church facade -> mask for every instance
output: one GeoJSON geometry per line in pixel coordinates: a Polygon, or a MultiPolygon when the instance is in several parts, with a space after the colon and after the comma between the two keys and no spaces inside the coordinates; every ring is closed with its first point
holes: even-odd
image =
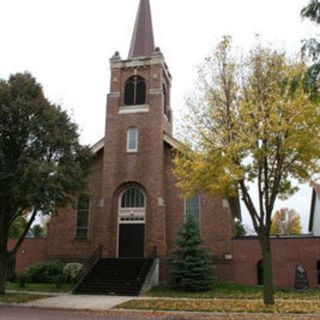
{"type": "Polygon", "coordinates": [[[180,143],[172,135],[173,122],[170,101],[171,82],[172,78],[164,57],[159,48],[155,48],[149,0],[141,0],[134,28],[128,59],[122,59],[118,52],[110,59],[110,91],[107,98],[106,122],[105,137],[92,148],[95,158],[88,181],[87,190],[74,206],[60,210],[52,218],[48,230],[47,255],[49,259],[71,260],[84,259],[94,252],[98,246],[103,246],[103,257],[116,258],[146,258],[156,253],[160,260],[161,275],[164,279],[166,262],[173,250],[177,232],[181,226],[187,214],[193,215],[199,226],[204,243],[217,265],[217,276],[223,279],[231,279],[231,270],[228,269],[230,256],[232,252],[232,239],[234,235],[233,214],[227,200],[210,196],[201,192],[190,199],[184,199],[181,191],[177,189],[172,171],[172,160],[180,143]]]}

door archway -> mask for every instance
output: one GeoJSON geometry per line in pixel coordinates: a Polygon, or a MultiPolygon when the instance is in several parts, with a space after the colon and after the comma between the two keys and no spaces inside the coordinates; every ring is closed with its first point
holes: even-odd
{"type": "Polygon", "coordinates": [[[144,258],[145,236],[146,200],[144,192],[139,188],[134,186],[126,189],[122,192],[119,198],[118,225],[118,258],[144,258]]]}

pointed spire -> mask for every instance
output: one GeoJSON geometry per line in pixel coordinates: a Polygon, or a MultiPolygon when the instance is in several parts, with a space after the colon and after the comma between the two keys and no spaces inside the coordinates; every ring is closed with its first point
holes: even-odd
{"type": "Polygon", "coordinates": [[[140,0],[140,3],[136,20],[130,48],[128,59],[132,59],[136,57],[144,56],[150,58],[154,50],[154,40],[152,22],[150,5],[149,0],[140,0]]]}

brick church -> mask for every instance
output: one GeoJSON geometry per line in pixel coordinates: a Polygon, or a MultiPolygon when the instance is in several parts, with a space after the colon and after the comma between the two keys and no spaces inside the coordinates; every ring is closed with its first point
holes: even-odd
{"type": "MultiPolygon", "coordinates": [[[[173,136],[173,121],[170,100],[172,78],[163,54],[155,45],[149,0],[140,0],[139,7],[128,56],[123,60],[117,51],[110,60],[111,77],[106,109],[106,125],[104,138],[91,147],[95,156],[86,190],[75,205],[60,210],[52,216],[46,239],[26,239],[17,257],[17,268],[20,272],[37,260],[89,261],[87,281],[79,292],[92,292],[94,284],[99,287],[95,292],[106,293],[129,293],[114,288],[128,284],[131,280],[126,278],[126,274],[131,273],[139,288],[132,292],[138,293],[149,278],[149,286],[166,278],[166,269],[167,261],[173,250],[177,232],[187,215],[192,215],[198,223],[203,241],[212,257],[215,279],[255,285],[259,283],[259,267],[261,263],[261,252],[256,238],[235,239],[234,218],[240,216],[240,208],[238,199],[228,200],[214,197],[201,192],[190,199],[185,199],[175,185],[176,181],[172,171],[172,159],[180,144],[173,136]],[[103,281],[113,284],[113,288],[101,288],[103,281]]],[[[275,285],[289,287],[294,285],[295,268],[299,264],[303,264],[309,273],[310,286],[317,286],[320,281],[320,238],[310,236],[286,239],[278,238],[272,240],[275,285]]]]}
{"type": "Polygon", "coordinates": [[[231,240],[233,236],[233,217],[227,201],[219,198],[213,198],[205,194],[198,194],[194,198],[184,200],[180,192],[175,185],[175,179],[172,172],[172,158],[179,143],[173,136],[173,121],[170,102],[171,75],[163,54],[155,45],[152,24],[149,0],[141,0],[133,32],[129,53],[127,59],[122,59],[117,51],[110,61],[110,90],[107,97],[105,137],[92,148],[95,157],[85,194],[78,199],[77,207],[60,210],[59,214],[52,217],[49,228],[47,253],[50,258],[74,259],[87,257],[101,245],[103,249],[103,258],[147,258],[156,252],[160,260],[160,269],[164,275],[165,261],[172,251],[177,232],[188,213],[193,215],[200,226],[202,238],[213,256],[221,258],[231,253],[231,240]]]}

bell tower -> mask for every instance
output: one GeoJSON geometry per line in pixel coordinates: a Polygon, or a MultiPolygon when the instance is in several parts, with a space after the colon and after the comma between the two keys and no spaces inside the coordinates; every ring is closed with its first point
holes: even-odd
{"type": "Polygon", "coordinates": [[[140,0],[140,3],[127,59],[122,59],[117,51],[110,60],[111,77],[110,82],[110,92],[107,98],[107,109],[103,171],[102,211],[101,232],[108,237],[108,255],[113,257],[119,256],[119,252],[128,252],[128,248],[119,248],[125,245],[121,241],[132,242],[139,238],[139,247],[143,246],[143,255],[148,257],[156,246],[159,255],[166,256],[166,236],[165,165],[164,134],[172,135],[172,115],[170,105],[171,76],[162,53],[159,48],[155,48],[150,5],[149,0],[140,0]],[[125,203],[121,199],[121,194],[131,193],[134,199],[134,194],[143,194],[145,198],[144,219],[135,216],[135,212],[142,212],[134,208],[130,211],[120,207],[125,203]],[[130,227],[122,228],[122,224],[144,224],[144,228],[130,228],[144,231],[143,240],[141,235],[129,235],[130,227]],[[119,218],[120,212],[131,214],[126,217],[119,218]],[[122,229],[127,231],[126,236],[120,234],[122,229]]]}

